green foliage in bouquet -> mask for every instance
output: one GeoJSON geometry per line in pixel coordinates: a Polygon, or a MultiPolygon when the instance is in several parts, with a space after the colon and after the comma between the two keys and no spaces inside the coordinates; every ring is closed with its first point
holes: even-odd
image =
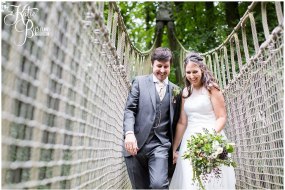
{"type": "Polygon", "coordinates": [[[205,189],[202,183],[201,176],[203,179],[203,181],[208,181],[208,174],[214,174],[214,178],[220,178],[221,171],[219,167],[223,165],[236,167],[236,164],[229,155],[228,153],[234,153],[234,143],[228,143],[225,137],[213,130],[213,133],[210,133],[207,129],[203,129],[205,133],[198,133],[192,136],[187,142],[187,150],[182,157],[191,161],[193,169],[193,182],[198,181],[199,186],[203,189],[205,189]]]}

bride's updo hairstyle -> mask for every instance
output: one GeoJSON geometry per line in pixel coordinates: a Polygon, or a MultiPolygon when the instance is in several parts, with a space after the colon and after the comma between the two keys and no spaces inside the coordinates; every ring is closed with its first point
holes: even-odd
{"type": "MultiPolygon", "coordinates": [[[[184,60],[184,69],[186,72],[186,66],[191,62],[192,62],[196,63],[199,67],[201,69],[202,73],[201,81],[203,86],[210,91],[212,87],[214,87],[219,90],[221,90],[220,89],[217,83],[217,80],[216,80],[211,72],[203,62],[203,59],[198,53],[194,52],[189,52],[191,53],[187,54],[185,59],[184,60]]],[[[186,75],[185,76],[184,75],[187,92],[187,94],[185,98],[189,97],[191,95],[192,91],[192,86],[191,82],[187,80],[186,75]]],[[[185,94],[184,95],[185,97],[185,94]]]]}

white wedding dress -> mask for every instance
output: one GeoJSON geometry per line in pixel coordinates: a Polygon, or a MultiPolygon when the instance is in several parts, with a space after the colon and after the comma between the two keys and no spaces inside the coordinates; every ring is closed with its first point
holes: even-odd
{"type": "MultiPolygon", "coordinates": [[[[170,183],[170,189],[184,189],[199,190],[198,182],[194,184],[192,180],[193,174],[192,167],[190,161],[182,158],[182,154],[183,155],[187,148],[187,141],[190,137],[192,135],[196,133],[201,132],[204,127],[211,131],[215,125],[216,119],[211,102],[208,90],[203,87],[198,91],[194,91],[191,96],[185,99],[184,109],[187,115],[188,119],[188,124],[182,140],[180,148],[176,166],[172,179],[170,183]]],[[[235,189],[235,185],[236,181],[233,167],[221,166],[221,178],[218,179],[214,178],[207,182],[203,182],[203,184],[207,190],[222,189],[224,190],[235,189]]],[[[225,135],[223,131],[220,134],[225,135]]]]}

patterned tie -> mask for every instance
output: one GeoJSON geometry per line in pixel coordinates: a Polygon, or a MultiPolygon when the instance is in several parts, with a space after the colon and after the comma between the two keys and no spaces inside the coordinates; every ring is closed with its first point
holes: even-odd
{"type": "Polygon", "coordinates": [[[162,101],[163,97],[164,99],[165,91],[165,86],[163,82],[158,81],[159,90],[158,94],[159,93],[160,100],[162,101]]]}

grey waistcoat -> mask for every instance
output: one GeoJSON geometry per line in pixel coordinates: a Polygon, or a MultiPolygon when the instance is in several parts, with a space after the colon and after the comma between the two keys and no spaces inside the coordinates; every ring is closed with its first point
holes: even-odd
{"type": "Polygon", "coordinates": [[[147,141],[148,142],[153,138],[154,134],[159,139],[162,144],[169,142],[170,142],[168,134],[167,135],[170,125],[170,120],[169,122],[170,116],[170,95],[168,86],[165,88],[167,89],[164,97],[161,102],[158,94],[156,90],[156,115],[154,125],[150,133],[149,137],[147,141]]]}

